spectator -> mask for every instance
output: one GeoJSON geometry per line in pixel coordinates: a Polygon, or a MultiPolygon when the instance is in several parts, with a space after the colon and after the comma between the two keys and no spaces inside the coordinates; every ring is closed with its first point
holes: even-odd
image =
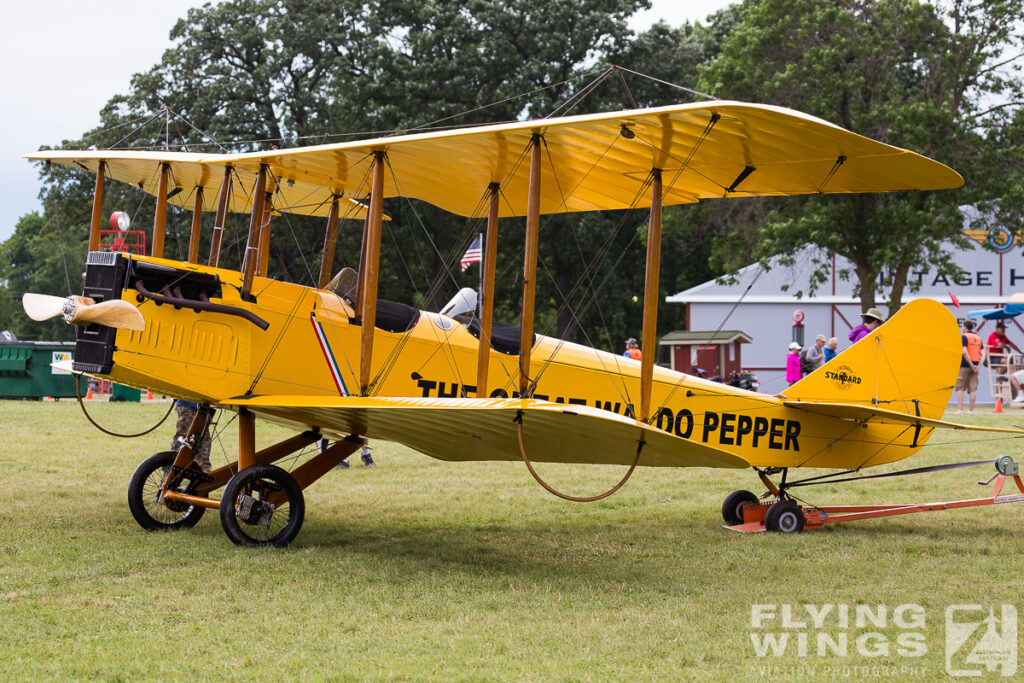
{"type": "MultiPolygon", "coordinates": [[[[1008,363],[1011,348],[1019,354],[1021,351],[1019,347],[1007,338],[1005,324],[1003,321],[996,321],[995,330],[990,334],[987,340],[987,352],[990,358],[990,365],[997,364],[1004,366],[1008,363]]],[[[1005,367],[1002,367],[1000,372],[1005,372],[1005,367]]]]}
{"type": "Polygon", "coordinates": [[[1010,381],[1015,393],[1015,396],[1011,402],[1012,405],[1019,406],[1024,405],[1024,393],[1021,385],[1024,380],[1024,370],[1020,370],[1010,375],[1010,381]]]}
{"type": "Polygon", "coordinates": [[[642,360],[642,353],[635,338],[630,338],[626,340],[626,350],[623,355],[637,361],[642,360]]]}
{"type": "Polygon", "coordinates": [[[801,372],[803,376],[809,375],[823,365],[825,361],[823,350],[825,345],[826,339],[823,334],[817,334],[815,343],[809,346],[802,351],[800,356],[801,364],[801,372]]]}
{"type": "Polygon", "coordinates": [[[789,344],[788,349],[786,371],[786,380],[791,386],[801,379],[801,373],[800,352],[801,348],[800,344],[794,341],[789,344]]]}
{"type": "Polygon", "coordinates": [[[837,338],[833,337],[829,339],[829,340],[827,345],[823,351],[825,363],[827,363],[838,355],[837,348],[838,342],[837,338]]]}
{"type": "MultiPolygon", "coordinates": [[[[177,415],[176,428],[170,450],[177,452],[188,433],[192,423],[198,412],[199,404],[179,399],[174,402],[177,415]]],[[[211,439],[208,428],[203,433],[198,446],[194,452],[194,463],[204,472],[211,472],[210,454],[211,448],[211,439]]]]}
{"type": "Polygon", "coordinates": [[[870,333],[883,323],[884,319],[878,308],[871,308],[861,314],[863,323],[852,329],[848,336],[851,343],[855,343],[870,333]]]}
{"type": "Polygon", "coordinates": [[[985,356],[985,350],[980,336],[973,332],[974,324],[972,320],[965,320],[963,325],[961,365],[955,387],[955,391],[957,398],[957,414],[963,413],[963,391],[967,391],[969,395],[969,403],[968,414],[972,414],[975,405],[979,370],[985,356]]]}
{"type": "MultiPolygon", "coordinates": [[[[361,449],[361,459],[365,467],[372,467],[376,464],[373,459],[368,444],[368,440],[364,440],[361,449]]],[[[318,449],[321,454],[330,446],[330,440],[326,438],[321,438],[318,442],[318,449]]],[[[336,465],[335,469],[346,469],[350,467],[347,456],[336,465]]]]}

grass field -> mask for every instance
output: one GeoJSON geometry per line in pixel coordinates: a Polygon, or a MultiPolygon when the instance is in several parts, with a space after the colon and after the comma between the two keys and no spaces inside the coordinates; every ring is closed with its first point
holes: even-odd
{"type": "MultiPolygon", "coordinates": [[[[584,506],[555,499],[536,486],[521,463],[443,463],[390,444],[376,444],[377,467],[334,471],[306,491],[306,521],[296,541],[287,550],[246,550],[229,543],[212,511],[192,531],[147,534],[132,521],[125,501],[128,478],[143,457],[167,447],[173,424],[136,440],[108,438],[88,425],[74,401],[55,403],[0,402],[0,677],[10,679],[242,679],[581,680],[934,679],[946,676],[946,607],[961,603],[995,607],[1018,603],[1024,505],[1006,505],[851,523],[793,536],[737,534],[721,529],[720,502],[733,488],[759,489],[751,472],[641,469],[617,496],[584,506]],[[783,656],[758,656],[753,640],[789,632],[793,639],[783,656]],[[782,623],[784,609],[807,621],[807,604],[816,611],[835,606],[819,628],[782,623]],[[847,656],[817,651],[819,632],[835,641],[848,640],[847,656]],[[856,624],[857,605],[870,607],[877,623],[856,624]],[[775,618],[752,628],[752,609],[770,610],[775,618]],[[799,633],[809,640],[805,657],[796,648],[799,633]],[[851,611],[848,624],[838,620],[840,605],[851,611]]],[[[993,472],[986,467],[805,490],[816,503],[920,502],[986,495],[975,482],[993,472]]],[[[1020,441],[941,433],[909,466],[1018,454],[1020,441]]],[[[577,493],[596,493],[619,479],[621,468],[544,466],[540,471],[556,484],[577,493]]],[[[152,425],[167,405],[92,404],[98,422],[125,431],[152,425]]],[[[1020,415],[966,417],[977,424],[1013,424],[1020,415]]],[[[261,444],[280,439],[285,431],[259,425],[261,444]]],[[[224,463],[224,452],[214,444],[214,464],[224,463]]],[[[223,447],[234,448],[229,427],[223,447]]],[[[953,652],[962,665],[968,649],[953,652]]]]}

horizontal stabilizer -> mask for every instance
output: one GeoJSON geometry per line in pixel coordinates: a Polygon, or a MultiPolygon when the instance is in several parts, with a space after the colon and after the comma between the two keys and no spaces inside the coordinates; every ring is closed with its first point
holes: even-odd
{"type": "Polygon", "coordinates": [[[864,421],[871,420],[878,422],[899,423],[922,427],[1017,434],[1024,436],[1024,429],[962,424],[943,420],[912,415],[897,411],[868,406],[864,406],[841,403],[836,403],[784,400],[783,405],[808,412],[833,417],[864,421]]]}
{"type": "Polygon", "coordinates": [[[302,430],[313,426],[338,434],[351,434],[400,443],[430,456],[448,461],[521,460],[516,425],[521,417],[526,451],[531,461],[544,462],[630,465],[634,459],[639,441],[645,442],[638,464],[648,466],[747,468],[747,461],[728,452],[682,438],[624,416],[590,407],[520,399],[457,399],[352,397],[263,396],[220,401],[220,405],[243,407],[267,419],[302,430]]]}

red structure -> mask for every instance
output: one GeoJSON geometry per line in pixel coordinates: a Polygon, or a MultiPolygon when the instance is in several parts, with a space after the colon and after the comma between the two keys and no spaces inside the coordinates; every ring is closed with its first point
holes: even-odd
{"type": "Polygon", "coordinates": [[[100,250],[121,251],[144,255],[146,254],[146,236],[144,231],[140,230],[129,230],[125,231],[117,230],[100,230],[100,250]]]}
{"type": "Polygon", "coordinates": [[[663,365],[675,370],[689,374],[695,374],[695,368],[699,368],[711,376],[728,377],[731,372],[742,370],[741,344],[750,343],[753,339],[741,330],[710,331],[673,331],[660,339],[658,360],[663,365]]]}

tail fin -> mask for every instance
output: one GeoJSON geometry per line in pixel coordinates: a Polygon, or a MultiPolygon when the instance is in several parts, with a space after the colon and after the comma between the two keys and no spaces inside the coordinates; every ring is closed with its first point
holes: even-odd
{"type": "Polygon", "coordinates": [[[858,342],[784,392],[786,398],[799,401],[844,403],[877,407],[929,418],[940,418],[948,404],[958,372],[962,350],[959,327],[953,315],[939,302],[928,299],[918,299],[907,304],[889,320],[858,342]]]}

